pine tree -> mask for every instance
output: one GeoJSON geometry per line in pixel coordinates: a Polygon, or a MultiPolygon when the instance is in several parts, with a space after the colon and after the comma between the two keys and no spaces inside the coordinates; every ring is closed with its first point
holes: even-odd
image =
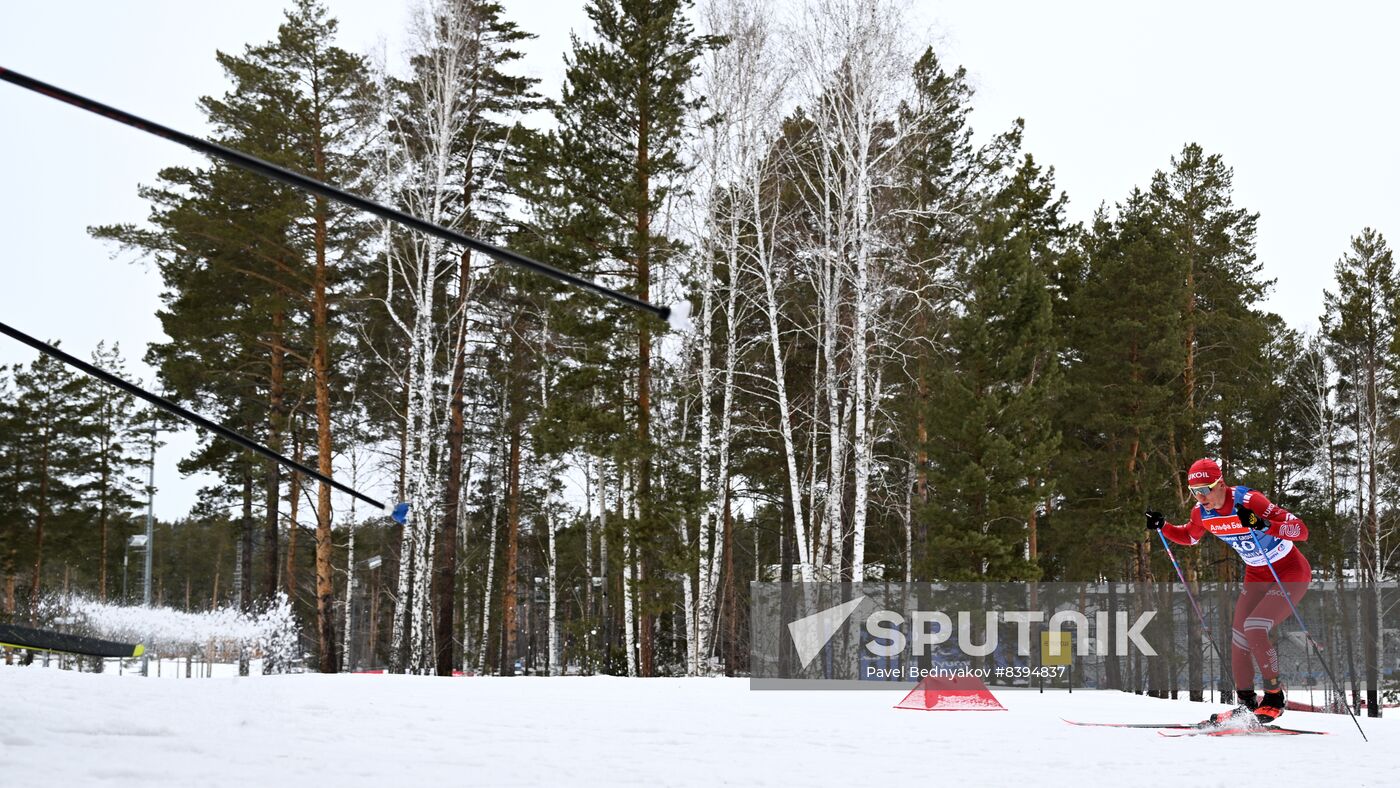
{"type": "Polygon", "coordinates": [[[1178,504],[1187,505],[1185,474],[1190,462],[1206,453],[1208,436],[1213,426],[1220,437],[1211,447],[1230,473],[1241,426],[1236,415],[1249,391],[1268,377],[1250,361],[1257,360],[1267,340],[1257,305],[1266,295],[1271,282],[1259,280],[1261,265],[1255,256],[1254,245],[1258,215],[1233,205],[1233,172],[1218,154],[1208,156],[1198,144],[1188,144],[1171,161],[1171,170],[1155,174],[1150,189],[1151,198],[1161,207],[1161,218],[1185,283],[1172,291],[1179,294],[1183,328],[1181,415],[1171,445],[1178,470],[1178,504]]]}
{"type": "MultiPolygon", "coordinates": [[[[630,293],[646,301],[654,296],[653,283],[674,254],[674,242],[657,232],[658,217],[684,167],[680,153],[684,123],[700,104],[685,91],[696,70],[696,58],[711,41],[694,35],[687,15],[689,0],[591,0],[587,9],[598,40],[574,38],[558,113],[565,185],[570,199],[580,206],[575,243],[593,252],[592,276],[622,277],[630,293]]],[[[658,542],[666,529],[657,521],[653,484],[652,338],[656,328],[648,315],[623,314],[609,307],[602,318],[626,327],[614,341],[635,332],[635,376],[628,387],[635,447],[626,453],[625,462],[634,469],[639,520],[635,528],[641,589],[640,658],[642,676],[654,671],[652,616],[658,611],[650,576],[659,569],[658,542]]]]}
{"type": "Polygon", "coordinates": [[[946,338],[953,311],[947,303],[955,289],[946,286],[958,260],[967,254],[977,215],[995,190],[988,181],[1013,163],[1002,159],[1019,149],[1020,125],[981,151],[974,147],[969,119],[973,92],[963,67],[949,73],[932,48],[928,48],[913,66],[914,96],[900,112],[900,123],[918,126],[907,131],[904,143],[909,147],[901,172],[902,187],[891,198],[908,224],[901,234],[908,259],[937,288],[924,288],[924,302],[914,308],[916,345],[906,350],[913,361],[912,380],[897,405],[903,414],[907,446],[901,447],[914,463],[908,558],[922,573],[928,554],[928,517],[914,515],[914,510],[929,504],[930,380],[941,364],[934,346],[946,338]]]}
{"type": "Polygon", "coordinates": [[[1325,292],[1327,339],[1337,370],[1338,419],[1352,437],[1351,459],[1354,465],[1354,528],[1350,546],[1351,562],[1364,588],[1367,687],[1368,704],[1374,717],[1379,715],[1379,682],[1380,612],[1377,589],[1385,568],[1381,524],[1389,489],[1396,483],[1391,463],[1400,422],[1395,416],[1400,397],[1396,374],[1400,369],[1400,282],[1392,252],[1383,236],[1369,227],[1352,239],[1350,251],[1336,263],[1337,292],[1325,292]]]}
{"type": "Polygon", "coordinates": [[[15,614],[17,574],[21,554],[25,519],[21,491],[22,477],[21,422],[19,418],[18,395],[14,387],[13,372],[9,367],[0,367],[0,572],[3,576],[3,586],[0,590],[0,614],[8,621],[15,614]]]}
{"type": "MultiPolygon", "coordinates": [[[[369,224],[351,211],[233,168],[217,164],[207,169],[168,168],[160,173],[162,185],[141,192],[153,204],[152,231],[126,226],[96,228],[93,233],[143,249],[157,257],[167,289],[162,322],[172,342],[152,348],[171,393],[193,403],[219,404],[224,422],[277,450],[282,448],[289,401],[300,399],[298,375],[303,375],[317,424],[314,462],[321,474],[332,475],[332,411],[349,375],[337,361],[346,348],[338,302],[357,280],[369,224]]],[[[333,45],[337,24],[315,0],[297,0],[271,43],[246,47],[241,56],[217,55],[233,86],[225,96],[200,101],[218,141],[325,181],[353,189],[365,172],[363,139],[374,119],[373,93],[364,59],[333,45]]],[[[222,468],[240,494],[244,517],[244,589],[252,588],[252,494],[259,469],[265,480],[264,594],[276,590],[280,476],[274,464],[245,458],[235,463],[224,446],[204,450],[196,464],[222,468]]],[[[330,487],[321,484],[317,497],[316,603],[321,670],[335,669],[330,487]]]]}
{"type": "Polygon", "coordinates": [[[1070,236],[1063,217],[1065,197],[1054,195],[1053,171],[1042,170],[1028,155],[1008,183],[990,203],[977,228],[971,252],[961,266],[955,318],[948,334],[949,361],[930,383],[929,481],[938,503],[929,510],[933,559],[929,575],[939,579],[1034,579],[1037,575],[1030,528],[1036,512],[1048,498],[1048,470],[1060,440],[1051,417],[1051,404],[1058,391],[1060,371],[1049,284],[1070,236]]]}
{"type": "MultiPolygon", "coordinates": [[[[152,206],[149,230],[126,225],[93,228],[94,236],[115,240],[155,258],[165,286],[158,316],[170,341],[151,345],[146,358],[158,368],[166,394],[250,437],[276,445],[274,424],[278,408],[273,407],[285,383],[286,309],[279,309],[304,273],[288,244],[288,191],[235,168],[217,165],[207,169],[168,168],[160,172],[160,185],[140,190],[152,206]]],[[[207,501],[219,497],[246,510],[241,522],[243,597],[239,603],[251,608],[253,596],[253,533],[251,488],[258,469],[253,458],[215,436],[202,436],[206,447],[184,464],[187,471],[208,470],[222,475],[227,486],[209,490],[207,501]]],[[[220,140],[236,146],[249,144],[248,135],[220,140]]],[[[275,479],[278,474],[265,463],[261,469],[275,479]]],[[[276,554],[275,530],[267,549],[276,554]]]]}
{"type": "Polygon", "coordinates": [[[1066,390],[1059,410],[1063,443],[1054,471],[1064,501],[1045,538],[1046,553],[1054,556],[1053,576],[1086,579],[1101,577],[1148,579],[1151,570],[1147,560],[1150,547],[1141,524],[1141,512],[1164,494],[1173,494],[1176,469],[1161,448],[1169,443],[1177,417],[1178,353],[1183,341],[1177,299],[1182,281],[1169,239],[1163,234],[1160,212],[1139,190],[1134,192],[1112,220],[1101,210],[1086,237],[1084,266],[1068,289],[1066,390]]]}
{"type": "MultiPolygon", "coordinates": [[[[316,0],[298,0],[273,44],[248,50],[249,60],[265,59],[265,67],[283,89],[279,97],[288,115],[282,138],[285,151],[301,171],[320,180],[353,187],[365,170],[362,143],[374,120],[373,92],[365,60],[334,45],[337,23],[316,0]]],[[[341,327],[332,315],[332,304],[351,277],[358,253],[369,232],[368,222],[318,196],[304,199],[305,218],[297,224],[298,234],[309,255],[309,321],[310,369],[315,397],[317,469],[325,476],[333,475],[333,397],[343,374],[332,355],[342,349],[341,327]]],[[[337,671],[332,562],[332,521],[331,488],[322,482],[318,487],[316,557],[317,628],[320,647],[319,669],[323,672],[337,671]]]]}
{"type": "Polygon", "coordinates": [[[16,370],[14,378],[18,402],[16,417],[19,423],[19,498],[24,517],[32,526],[33,564],[28,602],[32,614],[37,610],[43,587],[46,531],[79,507],[81,496],[72,479],[81,467],[81,455],[74,440],[80,420],[81,381],[60,362],[42,354],[23,370],[16,370]]]}
{"type": "MultiPolygon", "coordinates": [[[[137,454],[139,415],[134,396],[92,378],[82,378],[80,382],[81,398],[78,415],[81,423],[78,434],[74,436],[81,454],[82,480],[77,490],[96,511],[98,531],[98,552],[97,591],[99,600],[106,600],[109,586],[108,565],[113,557],[109,535],[113,522],[123,520],[139,505],[135,494],[142,485],[135,474],[146,459],[137,454]]],[[[126,380],[123,358],[118,345],[109,346],[100,341],[91,358],[92,365],[126,380]]]]}
{"type": "MultiPolygon", "coordinates": [[[[126,224],[93,228],[94,236],[114,240],[154,257],[164,282],[162,328],[171,341],[152,345],[147,358],[158,367],[167,395],[280,451],[283,411],[288,392],[296,394],[308,354],[296,352],[298,326],[305,323],[307,269],[291,228],[301,202],[292,190],[236,168],[217,164],[206,169],[166,168],[159,173],[159,185],[140,189],[151,205],[150,230],[126,224]]],[[[275,129],[268,126],[281,115],[250,97],[257,80],[235,76],[238,85],[221,100],[203,99],[204,110],[219,132],[215,140],[279,162],[275,129]]],[[[222,474],[228,487],[208,492],[236,506],[258,472],[254,459],[207,435],[207,448],[185,465],[190,471],[207,470],[222,474]]],[[[270,533],[264,540],[264,595],[277,580],[277,506],[275,498],[267,505],[270,533]]],[[[244,596],[240,603],[251,607],[253,596],[253,528],[250,498],[242,527],[244,596]]],[[[274,462],[260,462],[268,487],[276,494],[280,475],[274,462]]],[[[229,75],[240,74],[239,60],[219,55],[229,75]]]]}

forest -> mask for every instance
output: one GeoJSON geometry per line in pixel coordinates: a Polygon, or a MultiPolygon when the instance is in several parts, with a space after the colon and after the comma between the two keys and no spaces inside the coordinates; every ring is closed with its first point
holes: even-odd
{"type": "MultiPolygon", "coordinates": [[[[271,39],[216,56],[228,89],[199,99],[209,139],[657,304],[688,303],[691,325],[675,330],[647,315],[221,163],[163,169],[138,186],[147,217],[80,216],[95,239],[160,271],[163,340],[142,348],[96,347],[90,362],[123,378],[133,353],[156,369],[162,395],[352,486],[376,485],[411,505],[405,525],[210,434],[179,468],[217,477],[185,518],[154,523],[153,603],[183,610],[263,607],[285,592],[301,623],[307,668],[325,672],[380,667],[407,673],[698,675],[745,672],[749,584],[754,581],[1176,581],[1175,570],[1142,522],[1145,508],[1187,518],[1186,470],[1197,457],[1218,457],[1227,481],[1258,489],[1308,523],[1307,555],[1319,578],[1372,586],[1394,577],[1400,474],[1400,282],[1386,237],[1367,226],[1315,270],[1326,291],[1323,315],[1277,315],[1264,308],[1272,284],[1255,252],[1259,214],[1234,201],[1232,167],[1204,141],[1185,140],[1127,195],[1074,195],[1100,207],[1086,224],[1069,222],[1053,165],[1024,148],[1021,123],[975,132],[974,94],[965,69],[909,35],[899,4],[882,0],[804,0],[788,11],[754,0],[587,0],[592,29],[575,33],[559,98],[549,100],[519,64],[530,25],[487,0],[427,0],[415,16],[400,65],[341,48],[327,4],[294,0],[271,39]]],[[[42,358],[0,371],[0,604],[4,620],[32,623],[44,594],[77,593],[139,605],[141,574],[129,537],[145,533],[151,457],[172,425],[127,395],[42,358]]],[[[1240,580],[1240,560],[1216,539],[1176,552],[1188,582],[1240,580]]]]}

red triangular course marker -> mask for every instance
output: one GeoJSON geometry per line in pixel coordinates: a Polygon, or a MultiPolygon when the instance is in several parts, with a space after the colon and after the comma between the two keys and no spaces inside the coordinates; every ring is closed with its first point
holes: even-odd
{"type": "Polygon", "coordinates": [[[949,678],[941,677],[926,677],[893,708],[928,711],[983,711],[1006,710],[991,693],[981,679],[972,675],[949,678]]]}

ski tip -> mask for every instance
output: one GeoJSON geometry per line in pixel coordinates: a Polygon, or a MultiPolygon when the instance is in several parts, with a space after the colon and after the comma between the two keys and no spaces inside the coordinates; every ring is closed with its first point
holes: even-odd
{"type": "Polygon", "coordinates": [[[392,519],[401,525],[406,525],[406,522],[409,509],[409,502],[398,502],[389,514],[392,519]]]}
{"type": "Polygon", "coordinates": [[[145,648],[144,644],[136,644],[133,649],[131,657],[133,658],[142,656],[145,652],[145,648]]]}

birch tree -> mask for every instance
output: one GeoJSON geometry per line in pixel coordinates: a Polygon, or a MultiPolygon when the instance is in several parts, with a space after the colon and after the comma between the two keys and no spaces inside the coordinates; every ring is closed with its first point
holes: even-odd
{"type": "MultiPolygon", "coordinates": [[[[441,453],[435,451],[451,403],[443,398],[443,372],[440,362],[452,331],[442,323],[440,292],[470,286],[461,275],[461,261],[437,238],[412,233],[392,240],[386,251],[386,304],[391,319],[408,338],[405,378],[409,394],[404,426],[407,443],[406,499],[411,504],[402,537],[391,655],[395,666],[416,673],[428,672],[436,663],[435,629],[432,623],[431,587],[435,539],[441,513],[441,453]],[[406,649],[408,662],[399,665],[406,649]],[[402,300],[402,315],[396,306],[402,300]]],[[[395,193],[407,211],[437,225],[458,228],[463,215],[449,204],[449,191],[460,187],[453,157],[467,117],[469,97],[460,88],[472,58],[471,18],[456,5],[423,5],[411,28],[413,77],[401,85],[402,97],[392,119],[395,193]]],[[[460,321],[460,314],[453,314],[449,321],[460,321]]]]}
{"type": "Polygon", "coordinates": [[[865,577],[865,536],[874,464],[874,440],[882,413],[881,350],[892,346],[903,324],[891,311],[902,283],[893,271],[899,260],[892,254],[891,223],[879,209],[883,192],[895,187],[902,151],[901,136],[912,124],[894,124],[899,108],[908,105],[913,58],[901,45],[905,23],[897,6],[883,0],[814,0],[805,7],[793,48],[801,66],[797,71],[805,105],[810,107],[813,165],[807,191],[813,216],[819,217],[819,244],[804,256],[818,264],[813,276],[824,305],[820,330],[827,378],[827,428],[831,439],[826,516],[836,562],[844,551],[845,526],[841,519],[845,422],[837,373],[840,341],[845,340],[849,380],[853,498],[850,579],[858,583],[865,577]],[[839,323],[842,309],[851,315],[848,333],[839,323]]]}
{"type": "Polygon", "coordinates": [[[701,225],[697,230],[692,261],[700,304],[690,354],[699,364],[697,480],[705,503],[698,514],[695,623],[688,627],[688,673],[706,673],[713,642],[719,572],[723,559],[723,542],[719,537],[722,510],[730,490],[730,447],[733,439],[735,375],[739,357],[740,288],[737,281],[748,246],[747,239],[751,207],[741,186],[760,173],[762,158],[777,133],[781,114],[782,82],[766,7],[750,0],[714,0],[702,10],[707,34],[725,39],[725,46],[710,50],[704,59],[699,91],[706,96],[715,119],[701,128],[696,145],[697,169],[693,183],[701,225]]]}

